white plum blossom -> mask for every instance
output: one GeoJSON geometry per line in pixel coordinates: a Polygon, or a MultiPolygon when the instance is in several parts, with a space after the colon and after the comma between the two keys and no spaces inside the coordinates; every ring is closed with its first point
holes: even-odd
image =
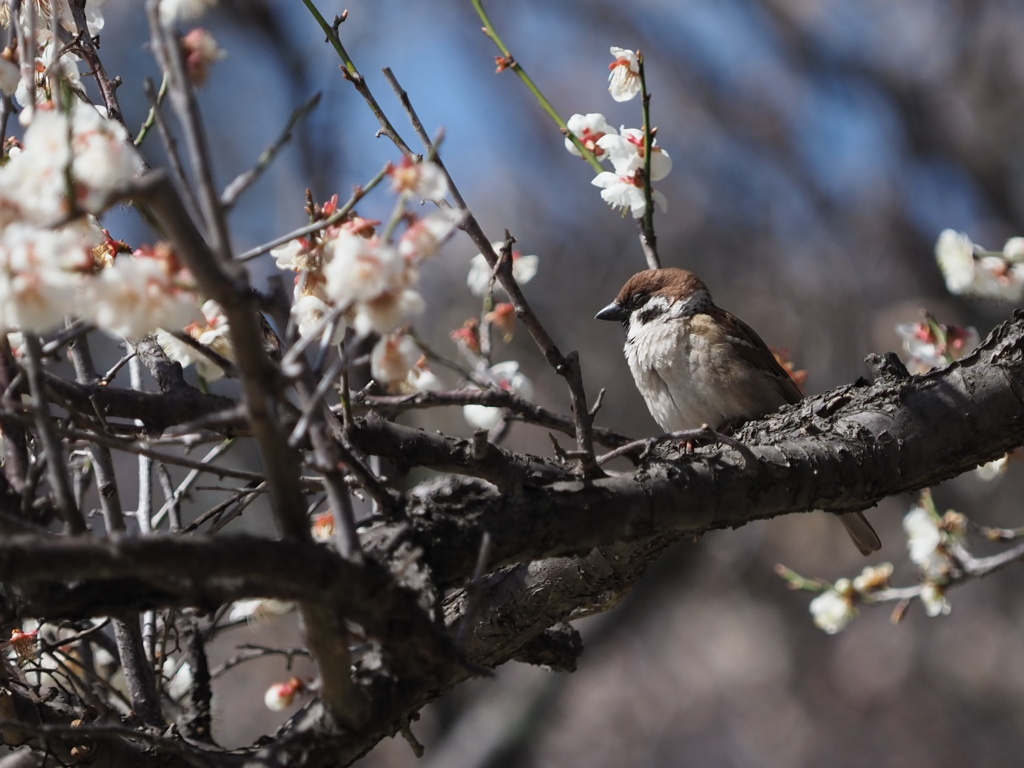
{"type": "MultiPolygon", "coordinates": [[[[486,293],[492,273],[492,269],[483,254],[476,254],[470,261],[470,270],[467,277],[467,285],[473,295],[482,296],[486,293]]],[[[539,268],[539,256],[531,254],[525,255],[514,249],[511,254],[512,262],[512,274],[517,284],[522,285],[527,284],[536,275],[539,268]]],[[[495,241],[490,244],[495,252],[499,254],[504,246],[504,241],[495,241]]],[[[495,288],[500,290],[500,284],[495,281],[495,288]]]]}
{"type": "Polygon", "coordinates": [[[305,685],[298,677],[292,677],[286,682],[272,684],[265,693],[264,702],[266,707],[272,711],[282,711],[292,705],[298,694],[305,690],[305,685]]]}
{"type": "MultiPolygon", "coordinates": [[[[604,115],[600,113],[590,113],[586,114],[574,114],[567,120],[567,127],[570,133],[577,137],[584,146],[592,152],[600,159],[605,161],[608,157],[607,151],[599,145],[600,139],[607,135],[617,135],[617,130],[608,123],[604,115]]],[[[565,141],[566,150],[581,158],[582,154],[573,142],[567,137],[565,141]]]]}
{"type": "Polygon", "coordinates": [[[315,251],[313,243],[305,238],[298,238],[289,241],[283,245],[270,250],[270,255],[274,257],[276,266],[283,270],[302,271],[314,269],[316,261],[323,257],[315,251]]]}
{"type": "MultiPolygon", "coordinates": [[[[418,280],[417,264],[435,253],[445,238],[451,234],[459,217],[445,213],[419,218],[408,228],[397,249],[373,234],[375,222],[356,217],[328,227],[315,239],[299,238],[271,251],[279,268],[298,272],[291,314],[302,336],[324,332],[323,321],[329,314],[342,312],[331,342],[336,343],[342,339],[347,327],[352,327],[360,337],[375,331],[382,334],[391,332],[409,318],[422,312],[426,306],[423,297],[412,288],[418,280]]],[[[337,210],[336,195],[321,211],[325,217],[337,210]]]]}
{"type": "Polygon", "coordinates": [[[356,306],[352,327],[358,336],[364,336],[373,331],[383,334],[389,333],[399,326],[406,319],[422,314],[426,306],[425,301],[419,293],[410,289],[399,289],[392,291],[386,291],[374,298],[360,302],[356,306]]]}
{"type": "MultiPolygon", "coordinates": [[[[630,211],[634,218],[641,218],[647,213],[647,206],[644,187],[645,153],[643,130],[638,129],[627,129],[623,127],[620,133],[602,136],[596,144],[605,151],[615,171],[599,173],[590,183],[601,188],[601,197],[612,207],[630,211]]],[[[669,154],[652,142],[651,167],[651,182],[661,180],[671,171],[672,163],[669,154]]],[[[656,190],[652,190],[651,199],[663,212],[667,207],[667,201],[664,195],[656,190]]]]}
{"type": "MultiPolygon", "coordinates": [[[[235,358],[234,351],[230,338],[228,321],[219,304],[213,300],[207,300],[200,309],[203,320],[191,323],[184,328],[184,332],[204,346],[208,347],[226,359],[233,362],[235,358]]],[[[195,363],[198,374],[207,381],[216,381],[223,377],[225,371],[211,359],[173,336],[164,329],[159,329],[157,333],[157,341],[171,360],[178,362],[184,367],[195,363]]]]}
{"type": "Polygon", "coordinates": [[[158,246],[151,249],[139,249],[131,258],[120,258],[85,284],[84,299],[79,314],[106,331],[129,338],[137,338],[161,328],[175,328],[187,326],[194,319],[197,299],[191,274],[180,265],[168,246],[158,246]]]}
{"type": "Polygon", "coordinates": [[[635,51],[611,46],[610,52],[615,59],[610,66],[609,83],[608,90],[613,99],[618,102],[624,102],[632,99],[641,91],[641,83],[639,73],[639,57],[635,51]]]}
{"type": "Polygon", "coordinates": [[[1006,242],[1002,252],[989,252],[974,244],[966,234],[947,229],[940,234],[935,247],[936,258],[945,280],[947,288],[954,295],[964,295],[1018,302],[1024,298],[1024,238],[1012,238],[1006,242]]]}
{"type": "Polygon", "coordinates": [[[916,506],[904,517],[903,527],[908,539],[907,545],[910,559],[917,565],[925,576],[936,577],[946,574],[951,566],[951,561],[944,548],[945,534],[939,527],[941,520],[938,516],[921,506],[916,506]]]}
{"type": "Polygon", "coordinates": [[[161,24],[165,26],[171,26],[179,22],[192,20],[203,14],[216,3],[216,0],[160,0],[159,7],[159,16],[161,24]]]}
{"type": "Polygon", "coordinates": [[[44,332],[59,324],[66,314],[73,313],[82,279],[81,273],[92,265],[91,249],[94,245],[80,228],[43,229],[15,221],[0,229],[0,331],[15,331],[44,332]]]}
{"type": "Polygon", "coordinates": [[[371,353],[371,374],[378,383],[387,386],[406,380],[410,372],[416,365],[423,353],[413,338],[406,334],[399,334],[383,335],[375,345],[371,353]]]}
{"type": "Polygon", "coordinates": [[[816,597],[810,604],[809,608],[816,626],[829,634],[835,634],[842,630],[856,614],[856,609],[849,595],[852,586],[848,579],[839,579],[833,588],[826,591],[816,597]]]}
{"type": "Polygon", "coordinates": [[[946,229],[940,234],[935,247],[935,253],[937,261],[946,283],[947,290],[954,295],[961,295],[969,292],[974,281],[974,245],[966,234],[957,232],[951,229],[946,229]]]}
{"type": "MultiPolygon", "coordinates": [[[[324,332],[325,328],[321,325],[325,317],[332,312],[332,307],[316,295],[306,294],[301,296],[292,304],[291,315],[296,324],[301,337],[305,337],[315,331],[324,332]]],[[[343,314],[336,324],[330,343],[337,344],[343,340],[347,329],[347,323],[343,314]]]]}
{"type": "MultiPolygon", "coordinates": [[[[607,153],[616,174],[623,176],[631,175],[645,167],[645,151],[644,132],[640,129],[628,129],[623,127],[618,135],[607,135],[598,140],[597,145],[607,153]]],[[[651,181],[658,181],[666,177],[672,168],[672,161],[667,152],[657,145],[656,140],[652,140],[651,171],[651,181]]]]}
{"type": "MultiPolygon", "coordinates": [[[[14,93],[14,98],[22,108],[17,118],[21,126],[29,127],[33,121],[39,106],[41,112],[53,111],[51,92],[55,84],[80,96],[85,96],[79,68],[80,58],[70,51],[65,51],[54,61],[54,51],[60,52],[64,47],[59,45],[55,47],[51,39],[46,39],[37,52],[34,62],[34,78],[20,78],[14,93]]],[[[45,32],[37,28],[37,36],[41,38],[49,38],[49,29],[45,32]]]]}
{"type": "Polygon", "coordinates": [[[405,383],[404,388],[410,391],[419,392],[432,392],[443,391],[445,388],[444,384],[438,376],[424,364],[422,359],[413,367],[410,370],[405,383]]]}
{"type": "MultiPolygon", "coordinates": [[[[515,361],[506,361],[493,366],[487,371],[487,376],[497,387],[526,400],[531,400],[533,396],[533,384],[519,369],[519,363],[515,361]]],[[[468,424],[476,429],[489,431],[499,426],[504,419],[503,410],[500,408],[475,404],[463,405],[463,415],[468,424]]]]}
{"type": "Polygon", "coordinates": [[[391,177],[393,190],[401,194],[405,194],[434,202],[440,202],[448,194],[448,182],[444,172],[436,163],[428,161],[417,161],[406,155],[398,165],[393,165],[389,171],[391,177]]]}
{"type": "Polygon", "coordinates": [[[366,239],[343,230],[325,245],[326,263],[322,272],[326,279],[325,292],[328,298],[341,305],[374,299],[383,293],[404,286],[404,275],[406,263],[395,248],[383,243],[376,238],[366,239]]]}
{"type": "Polygon", "coordinates": [[[1002,255],[985,255],[977,260],[975,279],[970,293],[979,297],[992,298],[1018,303],[1024,296],[1024,263],[1007,261],[1002,255]]]}
{"type": "Polygon", "coordinates": [[[140,173],[144,168],[142,160],[128,139],[123,126],[102,116],[94,107],[75,101],[70,119],[67,114],[51,110],[38,110],[25,134],[23,150],[0,170],[0,189],[8,205],[13,202],[24,220],[44,225],[74,210],[98,213],[108,204],[110,193],[140,173]],[[69,190],[74,196],[73,203],[67,199],[69,190]],[[68,176],[72,186],[68,189],[68,176]]]}
{"type": "Polygon", "coordinates": [[[950,362],[961,358],[980,343],[980,336],[974,327],[940,326],[944,338],[940,338],[931,324],[925,322],[900,324],[896,326],[897,335],[902,339],[904,348],[909,355],[908,368],[913,373],[923,373],[934,368],[943,367],[950,362]]]}
{"type": "Polygon", "coordinates": [[[925,609],[926,613],[929,617],[935,617],[949,614],[951,610],[951,605],[946,597],[945,588],[932,582],[927,582],[922,585],[920,596],[921,601],[925,609]]]}
{"type": "Polygon", "coordinates": [[[442,209],[416,219],[404,232],[398,243],[398,253],[409,262],[417,263],[436,255],[443,244],[454,232],[462,219],[461,215],[450,209],[442,209]]]}
{"type": "MultiPolygon", "coordinates": [[[[590,183],[601,188],[601,196],[611,207],[630,211],[633,218],[641,218],[645,215],[647,208],[643,184],[636,174],[624,176],[609,172],[601,172],[590,183]]],[[[652,190],[652,201],[664,212],[667,208],[667,200],[663,194],[656,190],[652,190]]]]}
{"type": "Polygon", "coordinates": [[[1003,255],[1007,260],[1015,263],[1024,261],[1024,237],[1012,237],[1004,244],[1003,255]]]}

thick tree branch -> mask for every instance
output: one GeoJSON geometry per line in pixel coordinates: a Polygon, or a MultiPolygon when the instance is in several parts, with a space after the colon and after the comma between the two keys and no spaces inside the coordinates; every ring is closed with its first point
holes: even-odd
{"type": "MultiPolygon", "coordinates": [[[[315,614],[330,605],[331,614],[358,623],[386,649],[392,682],[382,691],[380,676],[368,671],[358,684],[370,703],[370,713],[357,732],[331,731],[313,745],[303,735],[317,719],[295,721],[275,744],[255,753],[255,760],[278,766],[301,755],[301,764],[314,767],[357,758],[385,735],[396,733],[422,705],[473,673],[471,664],[495,665],[514,657],[552,624],[611,607],[627,592],[662,548],[682,537],[772,516],[821,508],[839,511],[863,510],[887,495],[919,489],[956,475],[1024,443],[1024,313],[1018,313],[961,362],[923,376],[908,377],[897,366],[875,365],[880,377],[873,385],[862,381],[804,401],[738,432],[748,451],[708,446],[673,460],[657,455],[632,472],[587,481],[571,478],[551,461],[501,452],[493,455],[495,477],[518,466],[514,493],[501,493],[484,480],[435,479],[408,496],[406,520],[402,524],[377,523],[363,532],[365,551],[377,559],[418,548],[439,588],[461,587],[474,569],[483,530],[491,533],[493,573],[480,583],[478,610],[460,661],[417,603],[419,595],[393,585],[391,572],[370,558],[363,564],[350,563],[324,547],[293,541],[274,542],[246,537],[85,540],[14,536],[0,543],[1,621],[17,615],[86,616],[118,610],[193,605],[212,607],[240,597],[262,595],[304,601],[315,614]]],[[[443,439],[410,429],[376,423],[362,426],[364,441],[404,445],[413,464],[430,457],[422,440],[439,440],[449,457],[456,451],[443,439]]],[[[464,599],[458,591],[449,597],[445,618],[452,632],[463,619],[464,599]]]]}

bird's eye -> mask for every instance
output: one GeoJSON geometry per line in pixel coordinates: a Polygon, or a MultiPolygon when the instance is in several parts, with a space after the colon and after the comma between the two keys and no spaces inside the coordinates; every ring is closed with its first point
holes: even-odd
{"type": "Polygon", "coordinates": [[[631,296],[626,303],[626,308],[631,311],[635,310],[644,304],[648,298],[648,294],[644,293],[636,293],[631,296]]]}

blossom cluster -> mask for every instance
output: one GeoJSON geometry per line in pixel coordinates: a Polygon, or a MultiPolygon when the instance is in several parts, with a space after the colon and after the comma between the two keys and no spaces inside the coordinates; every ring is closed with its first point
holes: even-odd
{"type": "MultiPolygon", "coordinates": [[[[202,319],[196,319],[184,327],[183,331],[200,345],[211,350],[232,363],[235,358],[228,320],[219,304],[213,300],[207,300],[200,308],[202,319]]],[[[160,328],[156,334],[157,341],[171,360],[179,363],[184,367],[194,363],[198,373],[206,382],[216,381],[224,376],[225,371],[214,359],[181,340],[167,330],[160,328]]]]}
{"type": "Polygon", "coordinates": [[[935,247],[935,255],[949,291],[953,294],[1020,302],[1024,297],[1024,237],[1009,238],[1000,252],[987,251],[971,241],[966,234],[947,229],[940,234],[935,247]]]}
{"type": "MultiPolygon", "coordinates": [[[[481,333],[489,334],[492,327],[500,330],[505,342],[511,341],[515,322],[515,307],[509,302],[494,303],[490,292],[504,293],[504,289],[494,279],[494,271],[483,254],[476,254],[471,260],[466,285],[474,296],[484,297],[484,312],[481,319],[473,318],[466,321],[462,328],[452,332],[451,336],[463,357],[469,361],[488,385],[528,400],[533,397],[533,385],[515,360],[508,360],[492,365],[482,357],[483,348],[481,333]]],[[[504,409],[476,404],[468,404],[463,407],[463,415],[468,424],[478,430],[492,431],[504,424],[504,409]]],[[[512,250],[510,254],[513,279],[520,285],[528,283],[538,272],[540,260],[537,255],[512,250]]],[[[503,241],[495,241],[490,244],[493,251],[498,254],[505,246],[503,241]]]]}
{"type": "MultiPolygon", "coordinates": [[[[952,608],[946,596],[947,587],[960,574],[955,552],[963,543],[967,520],[962,515],[951,511],[942,516],[936,511],[930,495],[926,491],[920,504],[913,507],[904,517],[903,526],[906,535],[909,559],[917,566],[920,585],[914,592],[895,590],[902,593],[903,599],[916,594],[930,618],[948,614],[952,608]]],[[[879,593],[890,589],[889,578],[894,570],[891,564],[885,563],[867,568],[855,579],[840,579],[825,588],[809,605],[815,625],[831,635],[839,632],[857,615],[857,605],[887,598],[879,593]]],[[[780,573],[798,588],[821,589],[818,585],[781,568],[780,573]]]]}
{"type": "Polygon", "coordinates": [[[941,367],[960,359],[980,343],[980,336],[974,327],[947,326],[931,322],[901,323],[896,326],[897,335],[901,338],[905,350],[909,356],[907,368],[912,373],[917,374],[941,367]]]}
{"type": "MultiPolygon", "coordinates": [[[[109,332],[133,338],[163,327],[180,327],[196,320],[198,301],[193,278],[168,246],[160,244],[132,251],[101,228],[95,218],[111,205],[120,189],[144,171],[144,164],[123,126],[84,99],[78,58],[69,51],[57,51],[48,23],[36,23],[36,51],[27,53],[35,65],[25,71],[35,74],[22,79],[18,66],[8,58],[0,68],[0,87],[20,105],[19,121],[25,126],[23,138],[6,143],[6,161],[0,168],[0,332],[45,332],[61,324],[67,315],[82,318],[109,332]],[[58,90],[64,96],[62,104],[51,98],[58,90]]],[[[76,31],[67,0],[41,5],[44,21],[52,11],[67,31],[76,31]]],[[[88,4],[89,31],[96,32],[104,25],[96,3],[88,4]]],[[[26,3],[19,19],[0,18],[4,24],[23,23],[25,13],[35,12],[36,4],[26,3]]]]}
{"type": "MultiPolygon", "coordinates": [[[[650,180],[644,178],[647,159],[644,130],[622,127],[616,131],[601,113],[573,114],[567,122],[568,131],[602,162],[610,162],[613,170],[601,172],[592,180],[592,184],[601,188],[601,196],[611,207],[629,211],[634,218],[642,218],[647,212],[646,186],[666,177],[672,168],[671,158],[651,137],[650,180]]],[[[626,101],[635,97],[641,90],[638,53],[612,46],[611,52],[615,59],[610,67],[609,90],[615,101],[626,101]]],[[[651,199],[664,211],[668,205],[663,193],[651,189],[651,199]]],[[[573,154],[582,155],[575,144],[568,136],[565,141],[566,147],[573,154]]]]}
{"type": "MultiPolygon", "coordinates": [[[[460,220],[444,208],[421,217],[408,212],[401,218],[406,227],[396,242],[376,232],[381,222],[371,221],[353,214],[338,217],[338,200],[336,196],[313,211],[316,219],[331,222],[312,236],[299,238],[271,251],[278,268],[295,273],[292,318],[301,336],[315,336],[334,344],[340,342],[350,327],[359,338],[375,333],[381,335],[371,354],[371,372],[375,380],[390,387],[420,376],[416,369],[422,353],[412,338],[399,329],[406,321],[422,313],[426,305],[418,290],[419,266],[437,253],[460,220]]],[[[417,199],[442,200],[447,193],[446,177],[436,164],[405,159],[390,170],[393,187],[402,202],[417,199]]]]}
{"type": "Polygon", "coordinates": [[[866,566],[859,575],[852,580],[844,578],[838,580],[814,599],[809,606],[815,625],[829,634],[835,634],[842,630],[857,614],[857,603],[869,599],[871,594],[886,588],[894,567],[889,563],[883,563],[877,566],[866,566]]]}

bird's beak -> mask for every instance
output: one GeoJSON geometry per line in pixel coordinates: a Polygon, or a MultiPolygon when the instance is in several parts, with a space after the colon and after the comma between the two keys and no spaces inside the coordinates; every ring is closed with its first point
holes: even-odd
{"type": "Polygon", "coordinates": [[[628,316],[628,312],[619,304],[613,302],[604,308],[595,315],[595,319],[613,321],[622,321],[628,316]]]}

